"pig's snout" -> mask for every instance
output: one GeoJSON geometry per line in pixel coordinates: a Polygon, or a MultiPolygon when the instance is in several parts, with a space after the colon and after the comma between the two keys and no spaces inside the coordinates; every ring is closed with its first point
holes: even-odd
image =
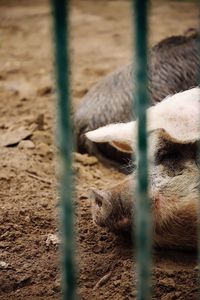
{"type": "Polygon", "coordinates": [[[130,194],[130,189],[121,190],[121,188],[126,187],[125,183],[123,182],[106,191],[96,189],[92,189],[91,194],[90,192],[91,206],[92,216],[94,223],[102,227],[107,227],[110,231],[118,233],[121,232],[130,232],[133,223],[134,209],[130,194]]]}

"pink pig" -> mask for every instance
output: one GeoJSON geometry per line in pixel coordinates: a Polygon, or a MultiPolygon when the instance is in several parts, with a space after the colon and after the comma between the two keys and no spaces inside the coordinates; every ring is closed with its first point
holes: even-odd
{"type": "MultiPolygon", "coordinates": [[[[168,248],[193,249],[197,248],[197,236],[198,208],[200,180],[199,171],[200,166],[198,158],[198,143],[200,136],[200,88],[197,87],[192,89],[169,96],[155,106],[151,107],[147,110],[147,114],[148,124],[147,128],[149,145],[148,151],[149,165],[149,195],[152,203],[153,219],[153,232],[154,242],[156,246],[168,248]]],[[[92,216],[95,223],[100,226],[105,227],[114,232],[127,231],[131,230],[136,210],[134,192],[136,180],[137,162],[136,158],[135,167],[131,175],[128,175],[124,181],[117,184],[108,190],[99,190],[93,189],[91,193],[92,211],[92,216]]],[[[122,151],[136,154],[137,130],[137,120],[131,122],[114,124],[108,125],[87,133],[87,138],[97,143],[107,142],[118,149],[122,151]]]]}

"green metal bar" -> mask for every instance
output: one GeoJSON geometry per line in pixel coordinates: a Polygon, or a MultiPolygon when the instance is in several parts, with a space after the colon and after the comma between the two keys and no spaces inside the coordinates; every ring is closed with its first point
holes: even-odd
{"type": "MultiPolygon", "coordinates": [[[[199,188],[199,197],[198,214],[198,226],[197,230],[198,234],[198,258],[197,256],[198,262],[198,291],[200,294],[200,186],[199,188]]],[[[200,38],[198,35],[198,44],[199,60],[200,62],[200,38]]],[[[200,143],[198,143],[198,159],[200,163],[200,143]]],[[[200,87],[200,70],[198,73],[198,84],[200,87]]],[[[198,12],[200,15],[200,0],[197,2],[199,3],[198,12]]],[[[200,31],[200,19],[199,17],[198,24],[198,28],[200,31]]],[[[200,106],[199,108],[199,118],[200,116],[200,106]]],[[[200,178],[200,173],[199,175],[199,180],[200,178]]],[[[200,128],[199,129],[200,131],[200,128]]]]}
{"type": "Polygon", "coordinates": [[[76,279],[75,272],[74,249],[74,222],[73,218],[74,214],[73,199],[73,187],[72,164],[72,154],[73,146],[72,131],[70,113],[70,84],[69,73],[70,73],[69,60],[69,1],[64,0],[60,1],[56,0],[51,0],[53,10],[55,38],[55,59],[57,76],[58,98],[58,110],[59,116],[58,120],[59,138],[59,144],[61,160],[61,192],[62,214],[62,233],[63,237],[62,248],[63,262],[62,260],[63,274],[63,299],[67,300],[76,299],[76,279]]]}
{"type": "Polygon", "coordinates": [[[135,74],[136,80],[135,92],[136,96],[136,106],[138,121],[138,170],[137,193],[137,203],[136,234],[137,256],[138,287],[138,299],[143,300],[151,299],[151,279],[152,257],[151,248],[152,250],[152,238],[151,229],[152,227],[150,201],[148,197],[148,169],[147,146],[146,123],[146,110],[148,106],[148,75],[147,77],[148,65],[147,52],[148,46],[147,42],[148,32],[147,33],[148,26],[147,22],[148,0],[133,0],[135,27],[135,50],[136,72],[135,74]]]}

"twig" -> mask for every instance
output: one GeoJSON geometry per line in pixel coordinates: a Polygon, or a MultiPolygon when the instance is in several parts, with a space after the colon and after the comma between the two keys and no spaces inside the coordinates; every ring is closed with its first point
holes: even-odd
{"type": "Polygon", "coordinates": [[[39,176],[29,172],[28,170],[27,172],[30,177],[31,177],[40,181],[48,184],[52,184],[52,181],[50,181],[46,179],[42,178],[39,176]]]}
{"type": "Polygon", "coordinates": [[[95,290],[103,285],[110,279],[112,272],[111,271],[109,272],[105,275],[98,281],[94,287],[94,291],[95,290]]]}

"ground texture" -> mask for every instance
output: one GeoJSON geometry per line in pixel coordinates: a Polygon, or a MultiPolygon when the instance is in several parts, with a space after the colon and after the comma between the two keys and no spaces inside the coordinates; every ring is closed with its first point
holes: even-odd
{"type": "MultiPolygon", "coordinates": [[[[55,235],[58,231],[59,217],[59,196],[57,190],[56,151],[55,142],[56,132],[55,128],[56,120],[55,87],[53,79],[51,20],[50,4],[44,0],[29,1],[21,0],[1,0],[0,5],[0,205],[0,299],[61,299],[60,284],[59,247],[55,235]]],[[[105,188],[124,176],[115,170],[106,168],[93,157],[85,155],[75,154],[74,166],[77,186],[76,208],[78,268],[78,291],[81,299],[135,299],[136,274],[135,269],[135,255],[128,240],[114,235],[94,226],[91,220],[90,205],[88,199],[88,191],[91,186],[105,188]]],[[[129,1],[106,1],[78,0],[72,1],[71,28],[71,41],[73,84],[72,88],[74,108],[92,85],[105,75],[131,59],[132,34],[131,9],[129,1]]],[[[154,251],[153,298],[162,300],[179,299],[198,299],[196,254],[170,251],[154,251]]],[[[164,37],[182,33],[189,28],[197,26],[198,4],[192,1],[153,1],[150,19],[150,45],[154,44],[164,37]]]]}

